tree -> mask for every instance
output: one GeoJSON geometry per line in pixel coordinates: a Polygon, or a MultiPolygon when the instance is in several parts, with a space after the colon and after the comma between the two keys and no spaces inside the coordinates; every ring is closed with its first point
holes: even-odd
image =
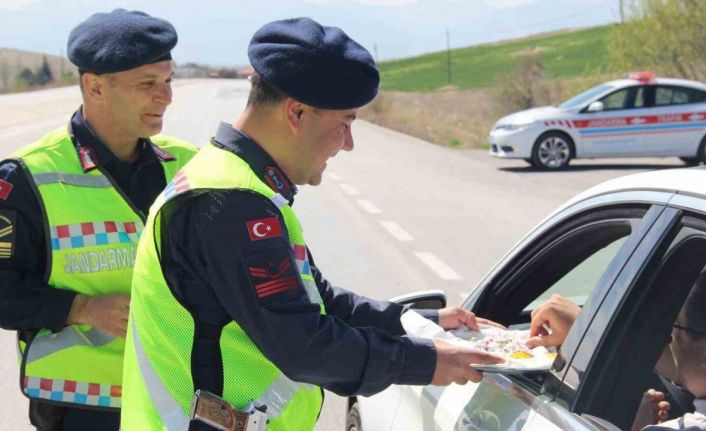
{"type": "Polygon", "coordinates": [[[31,69],[27,68],[24,68],[20,73],[18,76],[18,79],[24,81],[27,85],[28,86],[34,86],[36,83],[36,77],[34,73],[31,69]]]}
{"type": "Polygon", "coordinates": [[[632,69],[655,68],[664,75],[701,80],[706,79],[706,13],[706,6],[702,0],[622,0],[621,5],[621,12],[626,22],[614,27],[609,46],[610,58],[614,69],[625,72],[632,69]]]}
{"type": "Polygon", "coordinates": [[[45,85],[49,83],[54,81],[54,78],[47,60],[46,56],[43,56],[43,60],[42,64],[36,73],[36,85],[45,85]]]}
{"type": "Polygon", "coordinates": [[[532,108],[537,105],[537,99],[541,90],[541,86],[545,75],[543,62],[536,52],[532,52],[522,55],[514,61],[514,73],[506,77],[499,82],[499,93],[498,100],[501,104],[504,111],[511,112],[532,108]]]}

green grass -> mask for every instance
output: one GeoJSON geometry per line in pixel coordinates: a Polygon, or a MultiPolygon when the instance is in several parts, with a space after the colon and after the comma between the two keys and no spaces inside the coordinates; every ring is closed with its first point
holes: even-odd
{"type": "MultiPolygon", "coordinates": [[[[536,36],[518,40],[460,48],[451,51],[452,65],[452,85],[459,88],[477,88],[495,85],[499,79],[513,73],[518,52],[525,50],[536,50],[545,68],[545,73],[548,78],[565,78],[605,73],[609,71],[607,42],[612,25],[588,28],[583,30],[536,36]]],[[[447,53],[443,51],[410,58],[388,61],[379,63],[382,81],[382,89],[388,91],[433,91],[447,85],[447,53]]]]}

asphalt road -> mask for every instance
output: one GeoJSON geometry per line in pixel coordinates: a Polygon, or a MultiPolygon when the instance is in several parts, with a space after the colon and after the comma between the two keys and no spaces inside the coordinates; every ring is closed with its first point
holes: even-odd
{"type": "MultiPolygon", "coordinates": [[[[648,170],[682,166],[678,159],[621,159],[593,161],[575,161],[563,172],[534,172],[524,162],[491,159],[485,151],[447,149],[359,120],[354,125],[355,150],[350,153],[342,153],[330,161],[323,183],[318,187],[302,187],[296,199],[295,208],[302,222],[305,236],[317,263],[329,280],[344,287],[375,298],[389,298],[400,294],[429,289],[445,289],[450,304],[458,304],[501,256],[528,231],[553,209],[578,192],[610,178],[648,170]]],[[[212,135],[220,121],[232,122],[245,105],[248,87],[245,81],[192,80],[175,82],[173,105],[167,113],[165,132],[200,145],[212,135]]],[[[21,94],[0,96],[0,156],[5,157],[15,149],[32,142],[47,132],[66,123],[70,115],[80,104],[79,88],[71,87],[21,94]]],[[[27,402],[19,392],[14,337],[11,331],[0,331],[0,393],[5,395],[0,403],[1,430],[30,430],[26,416],[27,402]]],[[[342,431],[345,411],[344,400],[329,393],[316,431],[342,431]]]]}

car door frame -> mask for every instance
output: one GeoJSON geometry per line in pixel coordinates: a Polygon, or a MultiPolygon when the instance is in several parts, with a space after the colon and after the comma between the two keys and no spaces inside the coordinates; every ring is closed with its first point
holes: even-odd
{"type": "MultiPolygon", "coordinates": [[[[617,205],[622,206],[638,203],[650,205],[641,220],[603,273],[598,284],[603,290],[591,294],[588,301],[584,306],[585,312],[581,315],[591,317],[598,310],[635,253],[645,248],[649,249],[655,238],[650,236],[650,232],[662,230],[662,226],[658,222],[666,208],[666,204],[674,194],[668,192],[648,191],[630,191],[602,195],[574,204],[550,218],[533,231],[505,256],[496,267],[481,283],[478,289],[462,305],[482,314],[482,310],[476,308],[484,294],[490,294],[489,287],[502,273],[502,269],[511,262],[514,257],[548,231],[573,216],[595,209],[617,205]]],[[[540,391],[531,402],[535,417],[541,415],[543,421],[555,424],[560,429],[614,429],[588,417],[584,418],[572,413],[569,404],[556,402],[556,397],[563,385],[566,372],[593,319],[585,317],[576,322],[567,338],[569,344],[562,348],[552,370],[546,375],[540,391]]],[[[499,375],[487,380],[499,387],[513,384],[528,389],[521,376],[511,376],[499,375]]],[[[508,271],[516,270],[512,267],[508,271]]]]}
{"type": "Polygon", "coordinates": [[[648,88],[643,84],[634,84],[616,89],[609,93],[601,95],[590,102],[585,108],[580,110],[573,121],[579,138],[580,157],[621,157],[629,155],[640,156],[644,150],[644,135],[636,130],[631,130],[635,127],[630,123],[632,118],[648,115],[650,111],[649,105],[637,108],[634,105],[637,91],[642,88],[645,92],[645,101],[650,100],[647,98],[648,88]],[[626,90],[634,90],[630,96],[630,107],[618,109],[603,110],[589,113],[588,108],[593,102],[602,100],[618,92],[626,90]]]}
{"type": "MultiPolygon", "coordinates": [[[[566,368],[566,372],[556,397],[558,403],[579,414],[589,410],[601,409],[601,404],[613,406],[602,394],[615,384],[615,378],[609,371],[615,362],[608,358],[620,354],[613,347],[603,348],[601,344],[614,342],[622,337],[641,347],[643,355],[651,359],[629,364],[636,375],[645,375],[657,360],[663,345],[660,341],[668,341],[668,335],[659,333],[670,327],[680,309],[675,306],[681,304],[691,289],[691,285],[664,283],[669,289],[662,287],[661,293],[652,297],[652,291],[660,292],[660,286],[652,287],[652,279],[663,271],[661,262],[669,261],[669,257],[676,250],[697,239],[701,242],[706,242],[706,203],[703,196],[693,196],[686,194],[675,194],[649,235],[650,239],[644,242],[627,264],[590,326],[585,337],[593,340],[582,340],[574,357],[584,359],[579,361],[574,359],[566,368]],[[643,308],[659,310],[655,320],[633,320],[634,310],[643,308]],[[630,325],[646,327],[639,332],[625,332],[630,325]],[[683,220],[693,217],[698,218],[698,226],[688,223],[683,220]],[[645,342],[645,334],[653,338],[653,343],[645,342]]],[[[639,391],[632,400],[621,398],[620,410],[625,412],[618,425],[622,427],[628,426],[639,403],[639,391]]],[[[703,248],[700,252],[701,266],[685,263],[686,271],[702,271],[705,260],[703,248]]],[[[640,379],[631,379],[631,385],[640,384],[640,379]]],[[[683,274],[670,268],[668,274],[683,274]]],[[[624,343],[618,343],[624,350],[629,348],[624,343]]],[[[650,317],[656,314],[647,312],[650,317]]]]}
{"type": "Polygon", "coordinates": [[[683,90],[705,92],[702,90],[683,85],[668,83],[655,83],[650,85],[652,94],[652,103],[650,107],[653,111],[661,110],[659,114],[654,113],[649,114],[658,118],[654,130],[645,130],[645,156],[666,156],[697,157],[699,148],[706,131],[706,119],[693,120],[695,125],[685,122],[684,118],[690,119],[691,115],[704,115],[706,103],[702,102],[691,102],[679,104],[656,105],[656,94],[659,87],[683,90]]]}

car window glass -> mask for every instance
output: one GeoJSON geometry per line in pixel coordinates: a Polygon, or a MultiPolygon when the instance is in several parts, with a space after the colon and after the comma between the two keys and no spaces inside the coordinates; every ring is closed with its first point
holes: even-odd
{"type": "Polygon", "coordinates": [[[537,298],[528,305],[523,311],[530,311],[546,303],[553,294],[559,294],[566,297],[575,303],[582,306],[593,288],[607,267],[627,238],[627,234],[616,239],[609,244],[602,248],[597,250],[582,262],[572,269],[537,298]]]}
{"type": "Polygon", "coordinates": [[[706,102],[706,92],[692,89],[690,99],[690,103],[702,103],[706,102]]]}
{"type": "Polygon", "coordinates": [[[706,93],[698,90],[680,87],[670,86],[657,86],[655,92],[655,106],[663,106],[696,103],[701,103],[706,101],[706,93]]]}
{"type": "Polygon", "coordinates": [[[634,104],[634,108],[640,108],[645,107],[645,97],[646,87],[639,87],[636,92],[634,104]]]}
{"type": "Polygon", "coordinates": [[[593,98],[598,96],[603,93],[609,90],[612,86],[601,84],[575,96],[568,100],[558,106],[560,108],[574,108],[579,107],[583,105],[593,98]]]}
{"type": "Polygon", "coordinates": [[[617,110],[624,109],[628,108],[630,94],[633,90],[633,88],[627,88],[612,93],[605,97],[600,100],[604,106],[604,110],[617,110]]]}
{"type": "Polygon", "coordinates": [[[516,256],[516,262],[506,264],[506,270],[487,281],[494,287],[483,289],[484,293],[475,304],[473,311],[512,327],[519,328],[528,326],[531,310],[548,300],[554,292],[571,297],[581,305],[589,297],[611,266],[617,255],[645,213],[646,207],[637,208],[593,210],[548,230],[545,237],[541,237],[516,256]]]}

